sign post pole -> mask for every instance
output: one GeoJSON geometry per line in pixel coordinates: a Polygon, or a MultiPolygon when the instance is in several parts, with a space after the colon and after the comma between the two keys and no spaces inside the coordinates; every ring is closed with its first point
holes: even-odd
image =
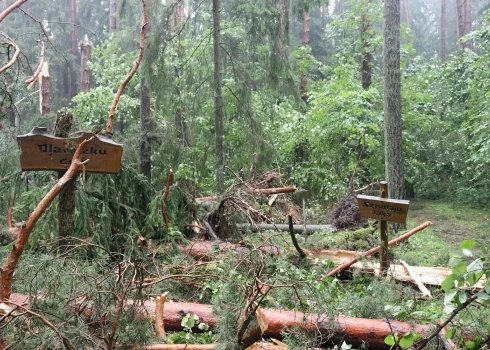
{"type": "MultiPolygon", "coordinates": [[[[388,234],[387,221],[381,218],[379,222],[381,242],[380,257],[380,272],[382,276],[386,276],[390,263],[388,255],[388,234]]],[[[388,183],[385,181],[380,181],[380,192],[379,197],[384,198],[388,198],[388,183]]]]}
{"type": "Polygon", "coordinates": [[[385,181],[381,181],[379,196],[357,195],[357,198],[361,217],[371,218],[379,221],[381,241],[380,254],[380,274],[384,276],[386,275],[389,268],[388,247],[388,231],[387,222],[405,223],[409,207],[409,200],[392,199],[388,198],[388,183],[385,181]]]}

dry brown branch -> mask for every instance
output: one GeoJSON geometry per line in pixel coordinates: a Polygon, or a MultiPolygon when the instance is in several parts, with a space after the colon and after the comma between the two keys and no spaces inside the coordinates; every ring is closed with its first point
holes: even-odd
{"type": "Polygon", "coordinates": [[[161,210],[165,225],[166,229],[167,230],[168,230],[168,226],[169,220],[168,215],[166,209],[166,205],[170,189],[171,184],[173,180],[174,171],[171,168],[169,171],[169,176],[168,176],[166,185],[164,193],[162,197],[163,202],[161,210]]]}
{"type": "Polygon", "coordinates": [[[26,0],[17,0],[15,3],[10,6],[0,13],[0,22],[2,22],[5,18],[8,15],[14,10],[24,3],[28,1],[26,0]]]}
{"type": "Polygon", "coordinates": [[[35,81],[38,77],[41,72],[44,62],[45,46],[43,41],[41,41],[42,46],[41,51],[40,58],[40,62],[36,70],[32,76],[27,79],[26,79],[25,83],[29,84],[35,81]]]}
{"type": "Polygon", "coordinates": [[[8,301],[8,303],[13,305],[17,308],[21,309],[26,313],[38,318],[58,335],[62,341],[66,349],[71,350],[75,350],[75,349],[71,344],[67,338],[61,333],[59,329],[43,316],[23,306],[10,301],[8,301]]]}
{"type": "MultiPolygon", "coordinates": [[[[325,278],[331,277],[340,272],[348,268],[357,262],[362,258],[370,256],[376,253],[380,250],[380,245],[368,251],[346,263],[345,263],[329,272],[325,278]]],[[[388,246],[392,246],[397,244],[401,241],[405,240],[414,234],[426,228],[432,224],[429,220],[406,233],[388,242],[388,246]]]]}
{"type": "Polygon", "coordinates": [[[12,224],[12,220],[13,208],[11,207],[10,206],[7,212],[7,227],[8,229],[12,229],[13,228],[12,224]]]}
{"type": "Polygon", "coordinates": [[[4,72],[10,68],[17,60],[20,53],[20,50],[17,44],[5,34],[3,32],[2,35],[6,37],[8,40],[8,41],[7,45],[12,46],[15,48],[15,52],[12,58],[7,64],[0,68],[0,74],[4,72]]]}
{"type": "Polygon", "coordinates": [[[86,162],[81,162],[80,158],[85,145],[93,139],[91,138],[80,143],[73,157],[71,165],[67,171],[50,190],[29,216],[26,223],[19,232],[18,238],[11,251],[4,266],[0,270],[0,299],[8,299],[11,293],[12,280],[13,274],[27,242],[31,232],[39,219],[67,182],[74,177],[78,170],[86,162]]]}
{"type": "Polygon", "coordinates": [[[167,336],[164,327],[164,306],[166,299],[167,293],[165,293],[160,296],[156,298],[155,303],[156,301],[155,316],[155,331],[157,338],[161,339],[162,340],[166,340],[167,336]]]}
{"type": "Polygon", "coordinates": [[[136,72],[142,60],[144,51],[145,37],[146,32],[145,28],[148,24],[148,13],[146,0],[141,0],[142,2],[143,16],[141,29],[140,34],[140,49],[139,54],[133,67],[128,75],[119,87],[109,111],[109,113],[106,130],[108,133],[112,133],[114,116],[121,95],[125,87],[132,78],[136,72]]]}

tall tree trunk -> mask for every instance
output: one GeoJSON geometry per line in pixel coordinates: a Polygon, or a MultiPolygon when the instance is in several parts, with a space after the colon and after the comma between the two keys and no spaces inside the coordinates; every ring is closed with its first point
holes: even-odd
{"type": "Polygon", "coordinates": [[[280,32],[283,37],[286,33],[287,20],[288,20],[286,15],[287,13],[286,5],[285,0],[279,0],[280,20],[280,32]]]}
{"type": "MultiPolygon", "coordinates": [[[[464,31],[465,35],[469,34],[470,33],[472,29],[471,23],[471,0],[465,0],[464,5],[464,31]]],[[[463,47],[468,49],[472,49],[472,42],[473,41],[469,40],[464,43],[463,47]]]]}
{"type": "MultiPolygon", "coordinates": [[[[71,28],[70,39],[71,47],[71,51],[74,57],[77,57],[78,53],[76,35],[76,29],[75,25],[76,19],[76,0],[70,0],[70,20],[72,24],[71,28]]],[[[76,87],[76,77],[74,63],[77,60],[75,59],[72,64],[70,71],[70,76],[71,76],[69,88],[69,99],[73,98],[77,94],[76,87]]]]}
{"type": "Polygon", "coordinates": [[[327,4],[323,3],[322,2],[321,9],[321,19],[322,17],[321,26],[322,32],[325,32],[326,28],[327,20],[329,14],[328,12],[328,8],[327,4]]]}
{"type": "Polygon", "coordinates": [[[446,58],[446,31],[447,33],[446,24],[446,10],[447,0],[441,0],[441,30],[440,37],[441,49],[440,54],[441,62],[445,62],[446,58]]]}
{"type": "MultiPolygon", "coordinates": [[[[181,93],[181,76],[182,68],[180,64],[175,67],[176,86],[175,88],[176,100],[175,123],[175,129],[177,133],[177,138],[185,148],[190,146],[188,128],[183,109],[183,103],[181,93]]],[[[184,18],[184,11],[181,2],[183,0],[174,0],[174,25],[172,26],[174,30],[178,30],[178,40],[177,55],[180,63],[183,56],[183,48],[181,42],[181,34],[179,26],[180,26],[184,18]]]]}
{"type": "Polygon", "coordinates": [[[409,29],[410,27],[409,11],[408,9],[407,0],[401,0],[403,1],[404,15],[406,24],[409,29]]]}
{"type": "Polygon", "coordinates": [[[110,20],[109,27],[110,32],[115,32],[117,29],[117,0],[110,0],[110,5],[109,9],[110,13],[109,20],[110,20]]]}
{"type": "Polygon", "coordinates": [[[81,91],[86,92],[90,90],[90,70],[88,66],[88,61],[90,61],[91,55],[91,43],[88,38],[86,34],[83,44],[81,46],[81,91]]]}
{"type": "Polygon", "coordinates": [[[404,160],[402,150],[402,126],[401,103],[401,85],[400,62],[400,4],[399,0],[384,0],[384,48],[383,53],[384,75],[384,131],[385,153],[385,167],[386,179],[389,184],[389,197],[397,199],[404,198],[404,160]]]}
{"type": "Polygon", "coordinates": [[[458,50],[462,48],[461,41],[461,37],[464,36],[464,27],[463,6],[463,0],[456,0],[457,18],[457,46],[458,50]]]}
{"type": "Polygon", "coordinates": [[[44,61],[40,75],[39,80],[40,87],[39,91],[40,115],[42,116],[50,112],[50,82],[48,62],[44,61]]]}
{"type": "Polygon", "coordinates": [[[147,177],[148,181],[151,181],[151,146],[150,142],[151,124],[151,114],[150,93],[150,89],[146,82],[144,78],[141,78],[140,83],[140,117],[141,129],[140,152],[140,173],[147,177]]]}
{"type": "Polygon", "coordinates": [[[215,108],[215,139],[216,169],[216,192],[219,199],[224,193],[224,161],[223,138],[222,94],[221,91],[221,69],[220,46],[220,0],[213,0],[212,4],[213,14],[213,37],[214,59],[214,88],[215,102],[214,100],[215,108]]]}
{"type": "MultiPolygon", "coordinates": [[[[303,15],[303,20],[302,41],[303,47],[309,47],[310,43],[310,16],[309,11],[305,11],[303,15]]],[[[303,74],[301,78],[300,87],[300,94],[303,99],[306,103],[308,98],[306,90],[307,86],[307,73],[303,71],[303,74]]]]}
{"type": "MultiPolygon", "coordinates": [[[[373,55],[371,51],[371,45],[372,35],[370,32],[372,26],[371,21],[369,17],[369,13],[368,9],[363,8],[362,19],[361,37],[362,43],[362,67],[361,65],[362,73],[362,89],[369,89],[372,82],[372,73],[373,55]]],[[[367,6],[369,7],[373,0],[367,0],[367,6]]]]}
{"type": "MultiPolygon", "coordinates": [[[[58,244],[62,252],[70,249],[69,245],[71,244],[69,237],[74,236],[75,228],[75,207],[76,183],[77,175],[76,175],[64,185],[60,191],[58,199],[58,244]]],[[[68,112],[63,112],[61,111],[57,113],[57,117],[55,125],[55,136],[58,137],[67,138],[73,123],[73,115],[68,112]]],[[[62,171],[58,173],[58,178],[61,179],[66,172],[62,171]]]]}

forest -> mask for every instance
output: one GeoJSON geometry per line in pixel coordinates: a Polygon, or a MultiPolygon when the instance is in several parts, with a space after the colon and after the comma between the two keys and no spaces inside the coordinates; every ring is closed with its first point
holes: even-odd
{"type": "Polygon", "coordinates": [[[0,349],[129,349],[138,350],[273,349],[488,349],[490,345],[490,255],[486,248],[490,234],[490,19],[490,0],[2,0],[0,7],[0,349]]]}

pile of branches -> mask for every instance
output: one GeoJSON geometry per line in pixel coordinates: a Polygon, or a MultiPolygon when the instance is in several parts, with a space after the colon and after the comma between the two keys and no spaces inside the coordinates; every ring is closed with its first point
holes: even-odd
{"type": "Polygon", "coordinates": [[[232,238],[237,231],[235,223],[240,222],[247,222],[253,225],[264,223],[272,224],[286,222],[289,214],[291,214],[295,222],[299,221],[301,214],[301,208],[293,202],[289,194],[296,192],[296,188],[291,186],[285,186],[281,180],[282,175],[275,169],[261,174],[251,173],[248,179],[245,179],[242,170],[237,174],[234,173],[236,180],[227,191],[217,208],[209,214],[208,219],[209,225],[216,236],[222,239],[232,238]]]}

